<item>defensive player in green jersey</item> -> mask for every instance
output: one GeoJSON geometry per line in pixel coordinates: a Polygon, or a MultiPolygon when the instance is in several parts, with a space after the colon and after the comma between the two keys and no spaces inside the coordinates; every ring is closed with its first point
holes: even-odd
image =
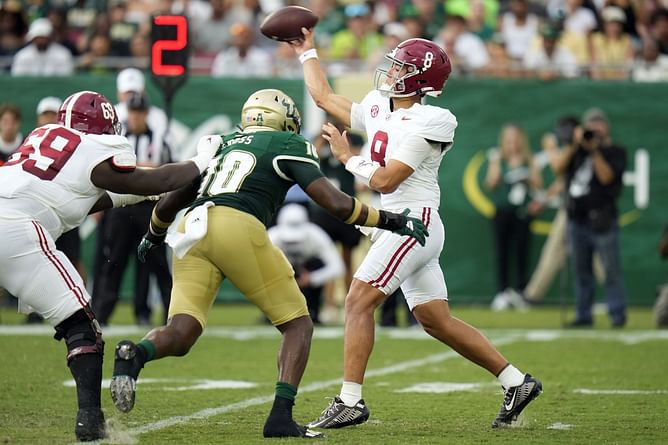
{"type": "Polygon", "coordinates": [[[266,227],[283,201],[288,189],[296,182],[318,204],[346,223],[379,228],[415,238],[423,245],[428,234],[422,221],[400,214],[383,211],[365,205],[334,187],[321,173],[315,147],[300,135],[300,115],[292,99],[279,90],[260,90],[251,95],[242,108],[241,131],[223,137],[211,135],[205,143],[220,145],[201,180],[167,195],[156,205],[148,232],[138,249],[140,259],[153,247],[163,242],[167,229],[180,208],[190,206],[188,213],[169,242],[174,249],[173,271],[174,281],[167,325],[152,330],[138,344],[123,340],[117,345],[111,391],[112,399],[119,410],[128,412],[134,406],[137,376],[146,362],[164,357],[185,355],[203,332],[208,314],[223,279],[227,278],[272,321],[283,337],[278,356],[278,378],[274,403],[264,426],[264,437],[317,437],[321,435],[299,425],[292,419],[292,406],[308,359],[313,328],[305,300],[294,278],[294,271],[282,253],[268,238],[266,227]]]}

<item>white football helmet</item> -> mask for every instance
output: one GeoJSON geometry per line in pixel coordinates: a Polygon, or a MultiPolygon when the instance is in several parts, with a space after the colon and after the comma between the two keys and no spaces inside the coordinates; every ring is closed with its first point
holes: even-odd
{"type": "Polygon", "coordinates": [[[274,89],[262,89],[251,94],[243,106],[241,116],[241,125],[243,129],[250,127],[268,127],[275,130],[282,131],[288,131],[299,134],[301,126],[301,119],[300,114],[294,102],[290,97],[280,90],[274,89]]]}

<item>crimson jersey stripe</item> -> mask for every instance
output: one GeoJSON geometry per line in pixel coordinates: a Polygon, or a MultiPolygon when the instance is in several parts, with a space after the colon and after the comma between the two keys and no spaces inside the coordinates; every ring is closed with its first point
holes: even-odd
{"type": "Polygon", "coordinates": [[[86,307],[86,302],[81,291],[58,258],[48,249],[48,244],[45,235],[41,226],[33,221],[32,223],[37,232],[41,249],[46,255],[49,260],[58,271],[68,287],[73,293],[82,307],[86,307]]]}
{"type": "MultiPolygon", "coordinates": [[[[375,287],[384,287],[391,277],[406,253],[416,244],[416,240],[413,238],[407,238],[394,253],[391,258],[389,263],[379,277],[368,283],[375,287]],[[388,272],[390,272],[390,276],[384,280],[384,284],[378,284],[384,278],[388,272]],[[392,267],[394,262],[396,264],[392,267]]],[[[426,211],[431,209],[423,208],[421,220],[425,222],[425,215],[426,211]]]]}

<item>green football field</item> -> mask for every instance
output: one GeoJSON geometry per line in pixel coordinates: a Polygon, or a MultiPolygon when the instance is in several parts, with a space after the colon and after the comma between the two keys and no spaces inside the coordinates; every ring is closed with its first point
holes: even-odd
{"type": "MultiPolygon", "coordinates": [[[[359,427],[325,431],[327,437],[312,444],[492,444],[520,443],[553,444],[668,444],[668,331],[655,330],[650,309],[632,309],[627,329],[611,330],[605,315],[600,315],[593,330],[561,330],[559,309],[542,308],[523,313],[492,313],[486,308],[454,307],[453,314],[481,328],[517,367],[542,379],[545,392],[526,409],[516,427],[494,430],[489,427],[503,399],[496,379],[415,328],[378,329],[376,346],[367,372],[363,395],[371,411],[371,421],[359,427]]],[[[110,399],[107,380],[103,383],[103,404],[111,437],[104,443],[149,444],[222,444],[303,443],[303,439],[262,440],[261,429],[271,404],[276,375],[276,353],[280,337],[274,328],[256,323],[259,312],[246,305],[216,305],[207,331],[187,357],[150,362],[139,377],[136,408],[126,415],[116,411],[110,399]]],[[[74,441],[75,389],[65,362],[65,346],[51,339],[52,331],[46,326],[21,326],[22,316],[2,308],[0,330],[0,444],[68,444],[74,441]]],[[[341,327],[317,327],[309,362],[295,407],[296,420],[305,423],[316,417],[340,387],[342,334],[341,327]]],[[[123,338],[138,340],[146,331],[130,324],[129,306],[121,306],[106,334],[105,378],[110,379],[114,345],[123,338]]]]}

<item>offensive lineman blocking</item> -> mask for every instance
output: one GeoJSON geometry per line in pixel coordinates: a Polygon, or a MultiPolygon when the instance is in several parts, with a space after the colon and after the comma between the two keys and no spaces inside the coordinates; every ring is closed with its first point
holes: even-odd
{"type": "Polygon", "coordinates": [[[103,95],[90,91],[82,91],[72,95],[63,102],[57,114],[58,123],[36,128],[0,169],[0,230],[3,234],[3,241],[0,245],[0,284],[19,299],[19,309],[23,312],[36,312],[55,327],[55,340],[64,339],[68,350],[67,362],[77,387],[78,410],[74,433],[79,441],[97,440],[105,437],[105,423],[100,401],[104,344],[100,327],[89,305],[90,297],[79,274],[64,253],[56,249],[55,242],[62,233],[80,225],[88,214],[111,207],[119,207],[140,202],[149,197],[128,194],[154,195],[176,189],[192,181],[206,168],[216,148],[205,142],[198,145],[198,155],[191,160],[154,169],[136,168],[136,159],[128,140],[120,135],[120,126],[114,107],[103,95]]]}
{"type": "Polygon", "coordinates": [[[541,382],[511,365],[478,330],[450,315],[446,283],[438,261],[446,238],[439,213],[440,196],[438,170],[445,153],[452,147],[457,121],[451,112],[443,108],[421,104],[422,96],[439,96],[452,69],[448,56],[437,44],[423,39],[408,39],[386,55],[391,67],[376,70],[375,87],[359,105],[333,92],[318,61],[312,32],[302,27],[303,39],[290,42],[303,65],[305,82],[315,103],[346,126],[366,132],[371,145],[371,160],[352,155],[345,134],[329,123],[323,126],[324,137],[330,142],[333,154],[354,174],[371,188],[381,193],[382,208],[389,210],[410,208],[410,215],[421,219],[431,234],[424,245],[418,245],[413,240],[400,238],[389,232],[371,234],[373,245],[357,271],[345,302],[344,375],[340,393],[309,427],[338,428],[366,422],[370,413],[362,397],[362,385],[366,368],[374,343],[374,310],[400,286],[410,308],[427,333],[496,376],[505,390],[504,401],[492,427],[510,425],[529,402],[539,395],[542,389],[541,382]]]}

